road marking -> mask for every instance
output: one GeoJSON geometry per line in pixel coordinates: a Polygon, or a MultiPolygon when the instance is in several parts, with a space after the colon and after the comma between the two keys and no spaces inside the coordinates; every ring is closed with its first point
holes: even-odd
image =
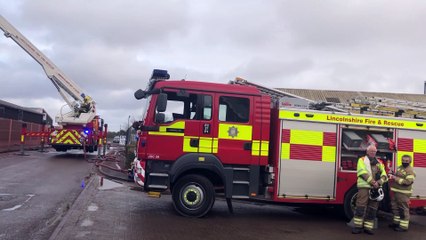
{"type": "Polygon", "coordinates": [[[88,206],[88,211],[93,211],[91,212],[96,211],[98,210],[98,206],[96,204],[92,203],[88,206]]]}
{"type": "MultiPolygon", "coordinates": [[[[22,208],[22,205],[28,202],[31,198],[35,196],[35,194],[29,194],[25,195],[29,197],[21,204],[17,205],[15,205],[15,206],[11,208],[3,209],[0,211],[13,211],[19,209],[21,206],[22,208]]],[[[9,194],[1,194],[4,195],[11,195],[9,194]]]]}
{"type": "Polygon", "coordinates": [[[95,223],[89,219],[84,219],[81,224],[82,227],[86,227],[91,226],[95,223]]]}
{"type": "Polygon", "coordinates": [[[76,238],[86,238],[86,235],[90,234],[90,231],[81,231],[77,233],[76,238]]]}

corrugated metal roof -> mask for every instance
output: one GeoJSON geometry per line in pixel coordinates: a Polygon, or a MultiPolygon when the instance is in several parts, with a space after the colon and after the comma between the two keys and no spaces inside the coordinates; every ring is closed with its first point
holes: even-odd
{"type": "Polygon", "coordinates": [[[24,107],[4,101],[5,100],[0,100],[0,117],[8,117],[15,118],[19,120],[21,120],[33,122],[38,122],[33,119],[32,118],[36,115],[41,117],[38,118],[42,119],[41,115],[46,114],[46,119],[48,124],[52,124],[53,122],[52,118],[50,117],[44,109],[40,108],[30,108],[24,107]],[[20,115],[19,112],[23,112],[20,115]],[[34,115],[27,115],[29,114],[33,114],[34,115]],[[24,113],[28,113],[28,114],[24,114],[24,113]]]}
{"type": "Polygon", "coordinates": [[[426,95],[422,94],[395,93],[373,92],[349,91],[325,90],[303,89],[278,88],[277,88],[277,90],[283,91],[316,101],[321,102],[327,102],[327,98],[337,98],[342,103],[348,102],[351,99],[358,97],[369,97],[390,98],[394,99],[407,101],[416,102],[426,103],[426,95]]]}
{"type": "Polygon", "coordinates": [[[23,110],[29,112],[40,114],[47,113],[44,109],[40,108],[32,108],[24,107],[17,105],[14,104],[9,102],[3,101],[5,100],[0,100],[0,106],[5,106],[14,109],[23,110]]]}

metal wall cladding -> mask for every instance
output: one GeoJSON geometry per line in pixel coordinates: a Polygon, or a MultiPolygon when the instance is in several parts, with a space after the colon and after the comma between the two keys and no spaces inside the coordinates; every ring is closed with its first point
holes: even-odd
{"type": "Polygon", "coordinates": [[[26,122],[36,123],[41,124],[43,123],[43,114],[31,112],[25,111],[23,111],[23,116],[22,120],[26,122]]]}
{"type": "Polygon", "coordinates": [[[6,144],[9,140],[10,134],[10,127],[12,120],[8,119],[1,119],[0,117],[0,147],[4,144],[6,144]]]}
{"type": "MultiPolygon", "coordinates": [[[[10,119],[0,118],[0,152],[11,151],[15,151],[20,149],[20,144],[21,132],[23,123],[27,123],[27,132],[38,132],[43,130],[43,125],[34,123],[26,122],[10,119]]],[[[25,146],[24,144],[25,149],[31,149],[39,147],[41,139],[40,137],[26,137],[25,140],[25,146]]],[[[47,130],[46,126],[44,130],[47,130]]]]}

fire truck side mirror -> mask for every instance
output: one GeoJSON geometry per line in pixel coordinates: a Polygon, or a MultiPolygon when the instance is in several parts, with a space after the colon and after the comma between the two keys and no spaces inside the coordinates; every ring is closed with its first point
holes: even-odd
{"type": "Polygon", "coordinates": [[[134,93],[135,98],[138,100],[142,99],[146,97],[146,92],[140,89],[138,90],[134,93]]]}
{"type": "Polygon", "coordinates": [[[157,111],[160,113],[165,112],[167,105],[167,94],[165,93],[160,93],[158,96],[156,104],[157,111]]]}
{"type": "Polygon", "coordinates": [[[164,123],[165,121],[165,114],[163,113],[157,113],[155,116],[155,122],[158,123],[164,123]]]}
{"type": "Polygon", "coordinates": [[[139,130],[140,125],[141,125],[139,121],[135,121],[135,123],[134,121],[132,125],[133,129],[138,130],[139,130]]]}

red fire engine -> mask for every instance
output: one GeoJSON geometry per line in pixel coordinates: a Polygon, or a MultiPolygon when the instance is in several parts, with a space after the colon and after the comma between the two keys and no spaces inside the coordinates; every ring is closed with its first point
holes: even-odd
{"type": "Polygon", "coordinates": [[[258,86],[239,79],[228,84],[220,84],[180,80],[171,81],[166,70],[155,70],[146,89],[135,92],[136,99],[146,99],[147,106],[142,121],[134,125],[139,129],[137,156],[134,162],[134,180],[148,192],[161,192],[170,189],[175,209],[183,216],[202,217],[211,210],[217,195],[223,195],[232,211],[232,199],[241,199],[292,204],[322,204],[342,206],[347,217],[352,217],[356,192],[356,167],[358,158],[364,155],[367,144],[375,144],[378,149],[378,155],[390,169],[395,169],[404,153],[413,156],[413,165],[417,175],[411,205],[415,207],[426,206],[426,121],[414,119],[347,113],[327,104],[316,104],[297,96],[258,86]]]}

